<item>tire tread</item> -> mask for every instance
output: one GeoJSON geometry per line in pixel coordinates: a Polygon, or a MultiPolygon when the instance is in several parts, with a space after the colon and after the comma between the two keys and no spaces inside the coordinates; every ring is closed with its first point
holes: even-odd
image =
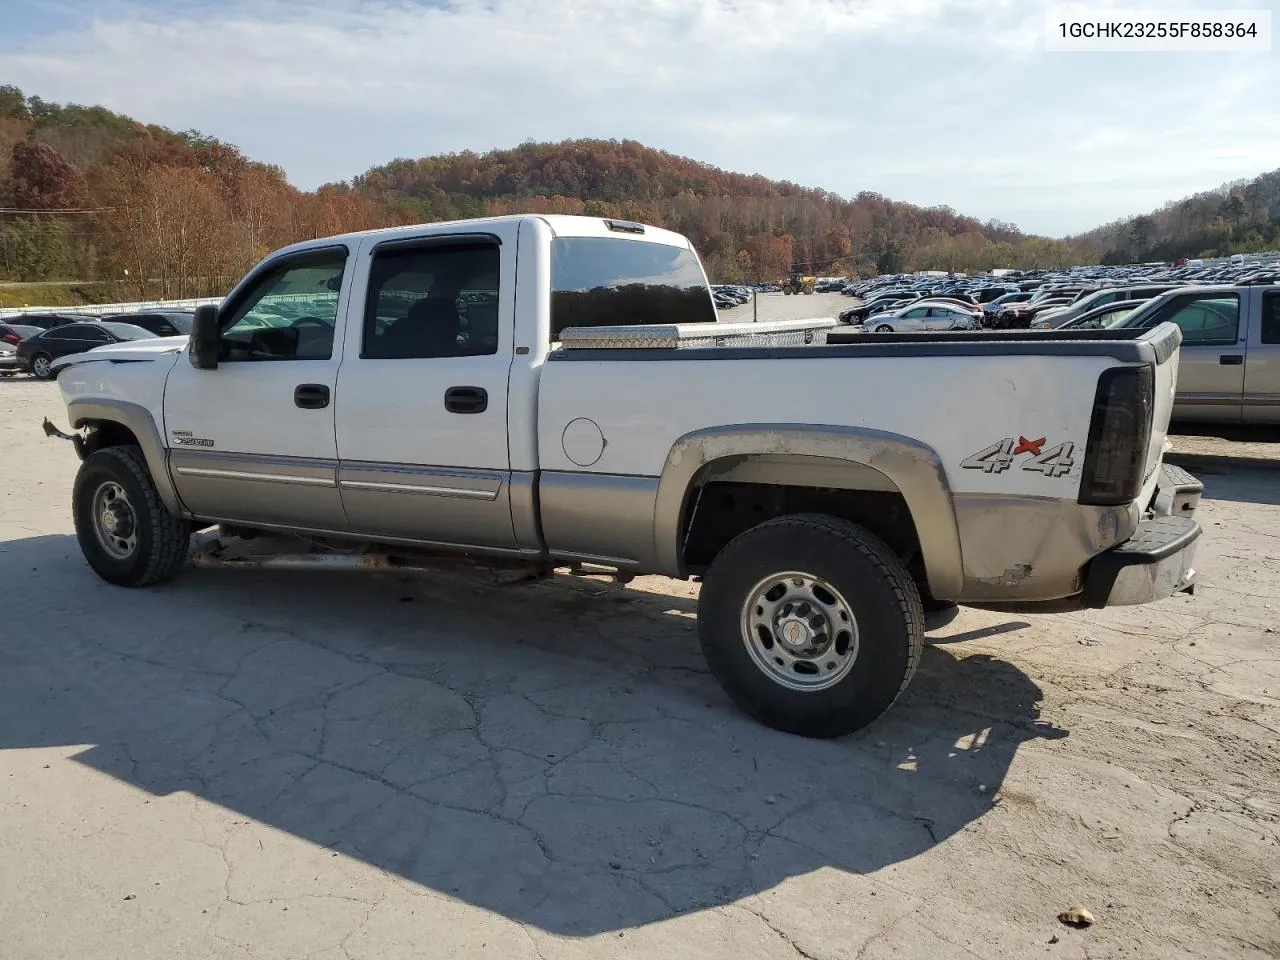
{"type": "MultiPolygon", "coordinates": [[[[152,480],[143,454],[138,447],[127,445],[101,448],[86,458],[86,465],[92,458],[111,459],[132,476],[144,493],[145,502],[137,506],[145,516],[138,518],[149,525],[151,532],[151,548],[141,573],[129,579],[128,586],[149,586],[171,578],[185,564],[190,542],[190,526],[185,519],[174,516],[163,504],[152,480]]],[[[77,495],[73,500],[73,519],[79,529],[80,499],[77,495]]]]}
{"type": "MultiPolygon", "coordinates": [[[[900,697],[910,683],[923,655],[925,626],[923,605],[914,581],[905,564],[887,545],[864,528],[852,522],[832,515],[800,512],[770,519],[740,534],[725,547],[720,556],[730,553],[734,544],[765,531],[788,530],[800,534],[816,534],[837,539],[858,552],[874,569],[891,589],[898,611],[907,627],[908,644],[906,662],[896,690],[881,712],[887,711],[900,697]]],[[[713,673],[723,686],[732,691],[732,686],[721,673],[715,660],[709,657],[708,661],[713,673]]],[[[706,573],[708,579],[714,577],[718,556],[706,573]]],[[[830,733],[814,732],[805,735],[830,737],[830,733]]]]}

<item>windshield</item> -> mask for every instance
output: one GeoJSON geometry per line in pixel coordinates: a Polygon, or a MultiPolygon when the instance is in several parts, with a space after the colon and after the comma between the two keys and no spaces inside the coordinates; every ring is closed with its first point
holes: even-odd
{"type": "Polygon", "coordinates": [[[116,336],[124,340],[137,340],[157,337],[157,335],[149,331],[131,324],[115,322],[105,322],[100,325],[116,336]]]}

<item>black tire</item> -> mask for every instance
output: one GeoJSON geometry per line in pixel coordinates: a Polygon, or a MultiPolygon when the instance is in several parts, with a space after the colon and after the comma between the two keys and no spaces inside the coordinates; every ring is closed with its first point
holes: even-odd
{"type": "Polygon", "coordinates": [[[924,642],[923,613],[916,585],[901,560],[880,540],[854,523],[826,515],[800,514],[772,519],[739,535],[718,554],[705,575],[699,602],[699,631],[703,653],[714,676],[737,705],[756,720],[775,729],[814,738],[832,738],[855,732],[879,718],[905,689],[919,662],[924,642]],[[771,574],[799,570],[820,578],[839,592],[850,607],[857,626],[858,649],[851,668],[835,685],[819,690],[794,690],[782,685],[756,663],[744,637],[744,607],[752,590],[771,574]]]}
{"type": "Polygon", "coordinates": [[[42,374],[37,372],[37,367],[42,360],[46,365],[52,362],[52,358],[43,353],[37,353],[30,358],[28,366],[32,376],[37,379],[44,380],[51,380],[55,374],[45,366],[46,372],[42,374]]]}
{"type": "Polygon", "coordinates": [[[875,332],[880,333],[890,333],[894,332],[893,328],[886,324],[882,324],[875,327],[875,332]]]}
{"type": "Polygon", "coordinates": [[[140,449],[133,446],[115,446],[98,450],[85,459],[78,471],[73,490],[73,518],[81,550],[90,567],[104,580],[117,586],[136,587],[165,581],[181,568],[188,553],[191,529],[187,521],[171,514],[160,499],[140,449]],[[114,484],[123,489],[136,534],[136,544],[126,556],[112,555],[100,540],[94,515],[94,499],[106,484],[114,484]]]}

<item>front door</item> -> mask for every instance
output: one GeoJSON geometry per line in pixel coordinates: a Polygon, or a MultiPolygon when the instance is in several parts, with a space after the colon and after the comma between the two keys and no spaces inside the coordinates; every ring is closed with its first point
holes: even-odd
{"type": "Polygon", "coordinates": [[[510,462],[507,443],[508,377],[513,354],[516,224],[488,224],[484,233],[429,235],[416,240],[380,242],[371,237],[360,252],[355,288],[366,291],[364,304],[353,304],[346,337],[346,360],[338,374],[337,444],[343,505],[352,530],[363,535],[500,549],[516,546],[510,503],[510,462]]]}
{"type": "Polygon", "coordinates": [[[1206,291],[1189,293],[1172,298],[1145,323],[1149,328],[1167,320],[1176,323],[1183,332],[1174,411],[1174,419],[1222,422],[1237,422],[1241,419],[1246,347],[1246,325],[1241,322],[1241,296],[1239,291],[1227,292],[1206,291]]]}
{"type": "Polygon", "coordinates": [[[346,302],[347,247],[337,246],[286,256],[262,266],[229,297],[220,311],[221,341],[217,369],[197,370],[182,356],[168,378],[164,401],[166,438],[170,446],[170,471],[183,503],[200,519],[279,525],[340,532],[346,527],[336,480],[337,459],[333,402],[341,351],[335,336],[346,302]]]}

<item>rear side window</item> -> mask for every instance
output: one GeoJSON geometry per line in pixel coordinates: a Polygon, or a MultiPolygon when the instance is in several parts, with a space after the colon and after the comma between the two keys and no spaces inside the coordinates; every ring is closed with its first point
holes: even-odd
{"type": "Polygon", "coordinates": [[[1264,295],[1262,307],[1261,342],[1268,344],[1280,344],[1280,292],[1269,292],[1264,295]]]}
{"type": "Polygon", "coordinates": [[[364,322],[361,357],[369,359],[413,359],[493,355],[498,352],[499,328],[498,304],[500,263],[500,247],[488,242],[443,245],[435,244],[376,252],[371,270],[364,322]]]}
{"type": "Polygon", "coordinates": [[[683,323],[716,323],[716,313],[698,257],[690,249],[643,241],[609,237],[594,238],[559,238],[552,241],[551,340],[559,341],[561,331],[569,327],[683,323]]]}
{"type": "Polygon", "coordinates": [[[1206,344],[1233,344],[1238,340],[1239,320],[1239,294],[1213,294],[1201,295],[1193,293],[1173,298],[1148,319],[1145,326],[1151,327],[1166,321],[1174,322],[1182,329],[1184,342],[1189,345],[1206,344]]]}

